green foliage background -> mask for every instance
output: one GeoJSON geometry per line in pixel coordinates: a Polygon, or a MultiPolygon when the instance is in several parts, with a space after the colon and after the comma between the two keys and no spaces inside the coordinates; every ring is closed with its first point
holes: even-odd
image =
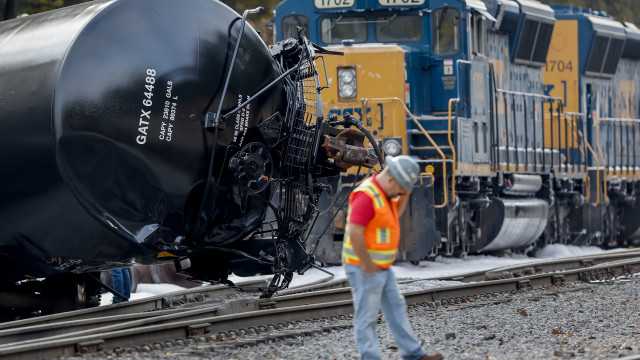
{"type": "Polygon", "coordinates": [[[636,0],[543,0],[542,3],[549,4],[566,4],[596,10],[604,11],[619,21],[631,22],[640,27],[640,1],[636,0]]]}
{"type": "MultiPolygon", "coordinates": [[[[275,6],[281,0],[220,0],[241,14],[244,10],[257,8],[259,6],[263,6],[265,10],[260,14],[250,15],[249,21],[261,34],[264,40],[270,43],[272,42],[273,35],[270,29],[267,28],[267,23],[273,18],[275,6]]],[[[4,13],[6,9],[7,1],[17,1],[19,5],[18,15],[23,14],[34,14],[80,3],[86,2],[92,0],[0,0],[0,20],[4,19],[4,13]]],[[[313,1],[311,0],[298,0],[301,1],[313,1]]]]}
{"type": "MultiPolygon", "coordinates": [[[[640,0],[542,0],[541,2],[549,4],[567,4],[604,11],[613,16],[620,21],[625,21],[634,23],[640,28],[640,0]]],[[[240,13],[247,9],[255,8],[261,5],[266,9],[261,15],[252,15],[249,20],[256,29],[261,32],[262,36],[266,42],[272,43],[272,31],[265,26],[273,16],[275,5],[281,0],[221,0],[225,3],[240,13]]],[[[9,1],[19,1],[19,13],[33,14],[79,3],[92,0],[0,0],[0,10],[2,13],[0,19],[4,18],[5,4],[9,1]]],[[[299,1],[307,1],[311,2],[313,0],[296,0],[299,1]]]]}

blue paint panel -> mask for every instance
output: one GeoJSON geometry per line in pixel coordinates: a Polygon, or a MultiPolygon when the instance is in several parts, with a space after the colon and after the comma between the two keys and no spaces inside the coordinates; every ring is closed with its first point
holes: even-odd
{"type": "Polygon", "coordinates": [[[467,20],[470,12],[457,2],[445,1],[438,0],[429,2],[432,9],[432,22],[431,27],[432,35],[435,30],[438,20],[433,18],[440,15],[442,9],[448,9],[444,16],[451,16],[451,11],[454,11],[458,19],[457,31],[459,35],[459,51],[440,55],[437,54],[437,44],[432,44],[432,51],[430,55],[428,67],[425,71],[430,78],[430,108],[425,108],[425,113],[443,112],[447,111],[449,99],[458,97],[459,91],[458,87],[459,79],[459,75],[458,60],[465,60],[470,57],[466,51],[468,48],[468,43],[465,29],[467,28],[467,20]]]}
{"type": "MultiPolygon", "coordinates": [[[[414,0],[406,0],[408,4],[404,4],[404,0],[397,0],[402,5],[396,6],[381,6],[377,0],[349,0],[355,4],[349,7],[338,7],[322,9],[315,8],[314,0],[284,0],[276,6],[276,15],[275,19],[276,31],[276,41],[282,40],[281,35],[283,33],[282,24],[282,18],[288,15],[295,14],[302,14],[309,18],[310,30],[308,36],[312,42],[327,46],[321,39],[320,34],[321,19],[325,17],[355,16],[364,17],[368,21],[367,30],[368,36],[365,42],[370,43],[374,43],[379,41],[375,38],[375,18],[379,16],[398,13],[415,14],[417,13],[428,14],[428,6],[429,2],[426,0],[423,5],[409,5],[414,0]],[[362,10],[367,8],[367,12],[362,10]]],[[[335,0],[329,0],[335,4],[335,0]]],[[[428,39],[424,35],[422,39],[428,39]]],[[[338,0],[339,3],[345,0],[338,0]]],[[[403,44],[402,41],[397,44],[403,44]]]]}
{"type": "Polygon", "coordinates": [[[410,101],[407,105],[413,113],[418,114],[446,111],[449,99],[458,97],[457,60],[468,58],[466,32],[466,18],[469,12],[460,1],[445,1],[441,0],[427,1],[421,6],[402,6],[393,8],[380,6],[377,0],[355,0],[355,5],[350,8],[316,9],[312,1],[284,0],[276,8],[276,34],[280,37],[282,33],[282,17],[293,14],[303,14],[308,18],[310,29],[309,38],[313,42],[326,46],[319,35],[322,17],[354,16],[363,17],[370,22],[367,26],[367,43],[374,43],[378,42],[375,36],[375,20],[379,16],[397,13],[404,14],[420,14],[423,18],[423,28],[421,41],[415,42],[395,42],[406,50],[407,77],[410,91],[410,101]],[[459,52],[438,56],[432,56],[432,10],[446,6],[454,8],[460,14],[457,29],[459,52]],[[448,68],[454,70],[450,73],[446,72],[444,61],[450,61],[453,65],[448,68]],[[367,8],[367,11],[359,10],[367,8]]]}

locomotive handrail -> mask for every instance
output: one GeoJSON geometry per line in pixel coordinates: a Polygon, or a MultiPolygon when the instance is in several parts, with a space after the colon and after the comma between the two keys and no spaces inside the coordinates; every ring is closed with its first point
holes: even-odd
{"type": "MultiPolygon", "coordinates": [[[[550,113],[546,114],[543,108],[541,112],[543,119],[547,119],[547,115],[550,121],[551,133],[550,145],[551,152],[551,163],[550,165],[553,169],[554,165],[553,153],[554,145],[553,117],[554,115],[553,104],[561,102],[562,98],[540,94],[496,88],[495,91],[496,94],[502,94],[505,108],[504,111],[505,123],[506,121],[505,127],[509,129],[509,112],[507,108],[509,102],[507,99],[508,94],[512,100],[520,96],[524,99],[529,98],[534,99],[534,101],[542,101],[542,106],[546,103],[550,103],[550,113]]],[[[506,154],[506,165],[507,169],[511,170],[511,162],[509,150],[509,138],[507,135],[506,154]]],[[[542,146],[543,152],[541,167],[547,167],[544,154],[547,149],[545,145],[545,135],[543,130],[542,146]]],[[[558,150],[560,150],[560,139],[558,133],[558,150]]],[[[519,164],[516,164],[516,171],[519,170],[519,164]]],[[[516,162],[518,158],[517,149],[516,146],[516,162]]],[[[501,167],[499,160],[496,166],[501,167]]],[[[500,146],[500,142],[498,142],[498,147],[500,146]]],[[[497,154],[499,157],[499,149],[497,154]]],[[[534,161],[536,158],[534,155],[534,161]]]]}
{"type": "Polygon", "coordinates": [[[608,190],[607,181],[607,167],[605,159],[600,146],[599,137],[599,119],[597,118],[595,119],[594,120],[595,126],[595,130],[596,144],[599,153],[603,161],[603,174],[604,180],[603,178],[604,193],[603,191],[604,197],[604,202],[607,203],[607,188],[608,190]]]}
{"type": "Polygon", "coordinates": [[[640,119],[624,118],[597,118],[601,121],[623,122],[631,122],[640,123],[640,119]]]}
{"type": "MultiPolygon", "coordinates": [[[[603,160],[602,161],[603,177],[603,204],[606,204],[608,202],[607,197],[607,168],[606,161],[602,152],[599,142],[599,123],[598,119],[595,119],[596,149],[597,147],[598,153],[593,155],[597,162],[597,176],[598,186],[600,185],[599,181],[600,169],[600,163],[599,159],[603,160]],[[601,156],[598,159],[598,154],[601,156]]],[[[584,116],[584,113],[567,112],[566,114],[574,116],[584,116]]],[[[586,144],[590,147],[590,144],[585,140],[586,144]]],[[[598,195],[599,197],[599,190],[598,195]]],[[[593,148],[590,149],[593,150],[593,148]]]]}
{"type": "MultiPolygon", "coordinates": [[[[584,160],[584,168],[587,173],[587,179],[589,182],[586,187],[590,187],[590,178],[588,172],[587,154],[585,152],[585,146],[588,149],[587,145],[590,145],[584,136],[580,129],[579,125],[574,126],[574,122],[578,123],[582,119],[564,113],[565,119],[567,116],[570,120],[570,124],[572,131],[576,131],[578,136],[577,140],[578,144],[574,144],[574,136],[572,132],[571,144],[576,146],[579,150],[581,155],[584,160]],[[580,139],[582,139],[582,146],[580,146],[580,139]]],[[[592,155],[596,155],[593,153],[592,151],[592,155]]]]}
{"type": "Polygon", "coordinates": [[[562,101],[562,99],[558,97],[553,97],[545,95],[532,93],[528,93],[520,91],[516,91],[503,89],[496,89],[497,92],[506,93],[506,94],[515,95],[525,95],[533,97],[541,98],[542,99],[558,101],[562,101]]]}
{"type": "MultiPolygon", "coordinates": [[[[580,130],[578,130],[578,132],[585,142],[586,145],[596,160],[598,168],[598,171],[596,171],[597,191],[596,201],[595,205],[600,205],[600,176],[599,165],[600,163],[594,150],[589,143],[584,137],[584,136],[580,130]]],[[[605,187],[603,192],[606,196],[606,187],[605,187]]],[[[590,178],[589,174],[588,176],[587,174],[588,178],[590,178]]],[[[605,185],[606,183],[606,177],[605,179],[605,185]]],[[[587,197],[587,200],[589,200],[589,197],[587,197]]],[[[605,199],[606,202],[606,197],[605,199]]]]}
{"type": "MultiPolygon", "coordinates": [[[[600,160],[592,147],[580,129],[577,129],[577,133],[582,139],[584,143],[595,159],[597,165],[598,171],[596,171],[596,201],[594,205],[600,205],[600,170],[599,172],[600,164],[600,160]]],[[[590,200],[590,182],[591,177],[587,170],[587,192],[586,190],[587,195],[585,200],[588,201],[590,200]]],[[[564,113],[565,117],[565,122],[567,116],[574,118],[582,116],[583,114],[566,112],[564,113]]],[[[573,125],[573,121],[569,124],[572,128],[572,130],[576,130],[573,125]]],[[[579,148],[585,158],[586,159],[585,155],[582,148],[579,148]]]]}
{"type": "MultiPolygon", "coordinates": [[[[585,171],[587,171],[588,176],[588,167],[586,155],[583,148],[578,144],[574,143],[574,139],[577,140],[575,135],[579,135],[577,137],[582,137],[583,143],[587,142],[583,135],[581,133],[579,128],[574,127],[573,122],[576,118],[575,115],[564,111],[564,107],[562,102],[559,102],[558,107],[558,120],[560,120],[560,116],[562,115],[564,119],[565,143],[565,148],[566,156],[565,165],[567,168],[567,172],[569,166],[580,165],[571,161],[571,152],[570,150],[574,147],[579,149],[585,161],[585,171]],[[569,132],[568,125],[572,126],[571,127],[571,148],[569,146],[569,132]],[[571,118],[571,123],[567,120],[567,116],[571,118]]],[[[586,178],[589,183],[586,187],[590,187],[590,177],[586,178]]],[[[558,124],[559,129],[561,124],[558,124]]],[[[572,166],[572,172],[574,169],[572,166]]],[[[578,115],[578,120],[580,118],[578,115]]]]}
{"type": "MultiPolygon", "coordinates": [[[[446,157],[441,149],[422,126],[419,122],[407,107],[405,103],[400,98],[394,97],[388,97],[384,98],[364,98],[360,100],[365,104],[370,101],[377,102],[397,102],[401,104],[404,109],[406,114],[410,116],[413,121],[419,128],[423,134],[434,147],[441,157],[443,161],[443,180],[444,196],[444,200],[442,204],[435,205],[435,208],[444,208],[448,202],[446,174],[446,157]]],[[[456,185],[455,184],[455,176],[452,176],[452,186],[456,185]]],[[[366,107],[364,106],[365,110],[362,114],[367,114],[366,107]]],[[[455,199],[455,195],[452,195],[452,199],[455,199]]],[[[455,188],[452,188],[452,193],[454,192],[455,188]]],[[[454,160],[454,170],[455,168],[455,158],[454,160]]]]}
{"type": "Polygon", "coordinates": [[[449,99],[448,106],[448,141],[451,148],[452,156],[453,160],[452,173],[452,200],[455,205],[456,200],[455,197],[455,170],[457,166],[456,161],[457,160],[455,148],[454,148],[451,136],[452,131],[451,127],[452,123],[452,103],[455,102],[459,105],[460,98],[455,98],[449,99]]]}
{"type": "MultiPolygon", "coordinates": [[[[571,142],[571,146],[575,146],[580,152],[582,156],[585,160],[585,171],[588,167],[588,164],[586,162],[586,154],[583,146],[581,146],[574,144],[574,136],[573,132],[575,131],[578,136],[586,143],[586,140],[583,135],[579,128],[574,127],[574,121],[576,120],[576,116],[563,112],[564,118],[565,123],[570,125],[572,131],[571,142]]],[[[570,154],[568,151],[567,155],[568,161],[571,162],[570,154]]],[[[580,165],[571,163],[573,164],[570,165],[580,165]]]]}
{"type": "Polygon", "coordinates": [[[423,177],[430,177],[432,180],[432,182],[435,182],[435,176],[431,173],[425,172],[421,172],[419,175],[420,184],[423,185],[424,185],[423,181],[423,177]]]}
{"type": "MultiPolygon", "coordinates": [[[[635,131],[636,129],[635,124],[640,124],[640,119],[624,118],[597,118],[598,122],[603,121],[615,123],[635,123],[633,127],[635,131]]],[[[629,154],[627,154],[627,172],[630,172],[632,167],[634,169],[631,174],[636,175],[637,164],[635,152],[633,154],[634,159],[631,160],[629,154]],[[630,164],[631,161],[633,161],[633,164],[630,164]]],[[[626,130],[627,134],[627,138],[629,137],[628,130],[626,130]]],[[[624,157],[621,156],[621,161],[624,161],[624,157]]],[[[622,131],[622,127],[620,130],[622,131]]],[[[624,164],[619,164],[622,165],[624,164]]]]}

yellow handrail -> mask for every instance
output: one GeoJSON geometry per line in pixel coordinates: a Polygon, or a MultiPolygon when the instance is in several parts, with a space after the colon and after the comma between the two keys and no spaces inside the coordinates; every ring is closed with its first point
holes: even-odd
{"type": "MultiPolygon", "coordinates": [[[[364,98],[360,100],[365,104],[370,101],[377,102],[397,102],[401,104],[404,109],[406,114],[410,116],[413,121],[418,127],[428,140],[434,147],[441,157],[443,161],[443,177],[444,199],[444,203],[435,206],[435,208],[442,208],[446,206],[448,202],[448,196],[446,176],[446,157],[442,151],[428,133],[422,126],[419,122],[407,107],[405,103],[400,98],[394,97],[389,97],[385,98],[364,98]]],[[[455,188],[452,188],[452,198],[455,204],[455,188]]],[[[452,185],[456,184],[455,183],[455,176],[452,177],[452,185]]]]}
{"type": "MultiPolygon", "coordinates": [[[[580,129],[575,129],[573,122],[575,115],[568,114],[564,114],[566,124],[567,123],[570,124],[572,131],[576,131],[579,136],[584,142],[588,149],[591,153],[596,161],[598,170],[600,167],[600,160],[592,147],[580,129]],[[567,122],[567,117],[570,117],[572,121],[571,122],[567,122]]],[[[600,204],[600,189],[599,174],[600,176],[599,170],[596,173],[597,189],[597,193],[595,206],[600,204]]],[[[590,176],[587,167],[587,195],[586,200],[589,201],[590,197],[590,176]]],[[[585,153],[581,147],[578,147],[583,157],[586,159],[585,153]]]]}
{"type": "MultiPolygon", "coordinates": [[[[596,155],[589,143],[581,131],[574,126],[575,117],[576,115],[564,113],[565,123],[568,123],[571,128],[572,132],[571,136],[574,136],[573,132],[577,130],[577,135],[581,138],[596,160],[599,168],[599,160],[596,155]],[[569,117],[570,122],[566,121],[569,117]]],[[[590,199],[590,192],[591,178],[589,174],[588,167],[587,163],[586,182],[586,191],[587,195],[585,200],[588,202],[590,199]]],[[[597,182],[597,198],[596,205],[598,205],[600,201],[599,182],[599,173],[598,171],[596,180],[597,182]]],[[[583,158],[586,159],[586,155],[582,147],[578,146],[578,148],[583,158]]]]}
{"type": "MultiPolygon", "coordinates": [[[[598,118],[594,118],[595,126],[595,130],[596,144],[598,151],[603,163],[603,187],[604,204],[608,204],[607,193],[607,167],[606,162],[599,143],[599,120],[598,118]]],[[[598,169],[598,175],[599,173],[599,167],[598,169]]]]}
{"type": "MultiPolygon", "coordinates": [[[[594,150],[589,143],[584,137],[584,136],[580,130],[578,130],[579,135],[583,138],[587,147],[594,157],[596,159],[597,165],[598,170],[596,171],[597,191],[596,201],[595,205],[599,205],[600,203],[600,184],[599,179],[600,171],[599,173],[600,162],[594,150]]],[[[587,170],[587,175],[588,179],[590,179],[590,175],[589,177],[588,172],[587,170]]],[[[587,202],[589,199],[589,193],[586,194],[588,194],[587,198],[587,202]]],[[[604,193],[606,194],[606,189],[605,187],[604,193]]],[[[605,178],[605,182],[606,184],[606,180],[605,178]]]]}
{"type": "Polygon", "coordinates": [[[455,170],[457,167],[456,158],[456,152],[452,140],[451,136],[452,132],[451,126],[452,122],[452,102],[459,102],[459,98],[450,98],[448,104],[448,141],[451,148],[453,164],[452,167],[452,185],[451,183],[452,191],[452,200],[455,204],[456,199],[455,198],[455,170]]]}

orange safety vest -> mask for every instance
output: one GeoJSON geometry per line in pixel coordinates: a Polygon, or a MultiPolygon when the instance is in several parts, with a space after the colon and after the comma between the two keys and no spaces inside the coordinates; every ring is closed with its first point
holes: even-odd
{"type": "MultiPolygon", "coordinates": [[[[372,178],[368,178],[359,186],[354,190],[350,196],[350,202],[358,192],[362,192],[372,199],[374,207],[374,216],[366,227],[364,233],[367,249],[372,261],[378,266],[383,269],[389,269],[395,260],[398,248],[400,236],[400,228],[398,214],[398,201],[388,199],[380,187],[373,182],[372,178]]],[[[360,265],[362,264],[358,256],[354,253],[349,233],[349,225],[351,212],[351,208],[348,209],[347,222],[343,243],[342,258],[343,263],[354,265],[360,265]]]]}

